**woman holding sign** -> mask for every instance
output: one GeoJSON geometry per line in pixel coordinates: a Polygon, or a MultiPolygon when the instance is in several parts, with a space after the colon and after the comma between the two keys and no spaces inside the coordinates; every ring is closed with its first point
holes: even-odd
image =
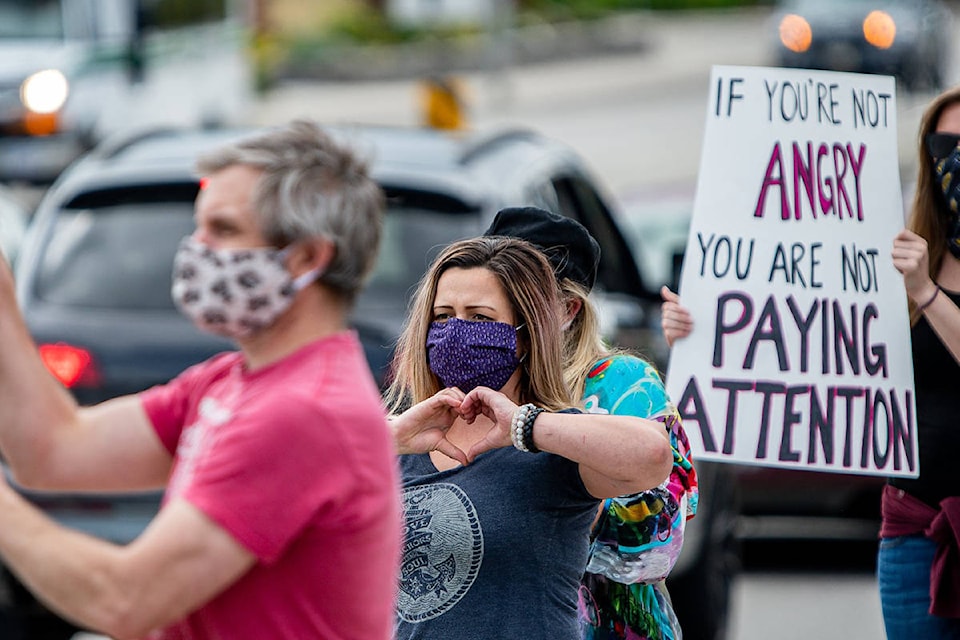
{"type": "MultiPolygon", "coordinates": [[[[892,257],[895,268],[902,273],[909,302],[916,399],[920,477],[889,479],[882,495],[882,518],[877,572],[883,616],[888,640],[939,639],[960,638],[960,476],[955,470],[960,447],[960,364],[960,194],[960,87],[954,87],[934,99],[921,119],[917,185],[908,224],[894,239],[892,257]]],[[[663,287],[662,328],[669,345],[693,331],[693,320],[675,292],[663,287]]]]}
{"type": "Polygon", "coordinates": [[[908,224],[894,239],[893,264],[902,273],[910,305],[918,429],[920,477],[890,479],[881,498],[883,515],[878,563],[878,578],[887,638],[960,638],[960,558],[957,547],[960,534],[960,476],[955,472],[960,445],[960,395],[956,392],[960,374],[960,222],[958,215],[960,189],[960,87],[951,88],[933,100],[921,119],[917,185],[908,224]]]}

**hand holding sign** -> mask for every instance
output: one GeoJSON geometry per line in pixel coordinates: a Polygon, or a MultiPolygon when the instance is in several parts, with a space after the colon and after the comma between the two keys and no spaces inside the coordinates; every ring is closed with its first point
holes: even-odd
{"type": "Polygon", "coordinates": [[[668,392],[676,401],[699,459],[861,474],[916,476],[918,472],[912,363],[903,283],[887,247],[903,223],[896,138],[895,82],[889,77],[782,69],[715,67],[698,186],[681,284],[686,316],[675,293],[665,290],[662,325],[669,343],[675,342],[667,379],[668,392]],[[700,329],[689,333],[692,320],[700,329]]]}

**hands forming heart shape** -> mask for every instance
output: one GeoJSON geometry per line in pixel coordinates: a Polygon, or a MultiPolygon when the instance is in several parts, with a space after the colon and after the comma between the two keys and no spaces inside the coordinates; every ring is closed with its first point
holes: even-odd
{"type": "Polygon", "coordinates": [[[425,453],[436,450],[464,465],[468,464],[484,452],[512,445],[509,426],[518,405],[505,395],[486,387],[477,387],[466,395],[459,388],[446,388],[391,419],[397,450],[400,454],[425,453]],[[458,417],[471,425],[481,414],[493,423],[488,431],[465,452],[446,437],[448,432],[458,417]]]}

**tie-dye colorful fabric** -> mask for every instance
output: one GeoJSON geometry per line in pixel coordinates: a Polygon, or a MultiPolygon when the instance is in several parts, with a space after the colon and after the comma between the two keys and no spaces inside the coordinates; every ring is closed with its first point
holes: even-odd
{"type": "Polygon", "coordinates": [[[677,412],[667,396],[660,376],[650,364],[636,357],[617,355],[598,362],[588,374],[583,401],[586,412],[630,415],[657,420],[668,430],[674,454],[674,465],[670,475],[660,487],[640,493],[606,500],[593,530],[590,557],[580,590],[580,617],[581,637],[586,640],[679,640],[681,633],[663,582],[678,558],[682,545],[685,521],[696,514],[698,489],[688,441],[677,412]]]}

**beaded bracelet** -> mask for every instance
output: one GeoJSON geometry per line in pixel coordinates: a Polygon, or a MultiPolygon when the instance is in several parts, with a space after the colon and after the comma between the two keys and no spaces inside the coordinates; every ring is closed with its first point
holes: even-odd
{"type": "Polygon", "coordinates": [[[514,447],[521,451],[533,453],[537,453],[540,451],[535,445],[533,441],[533,425],[536,418],[545,410],[529,403],[519,406],[511,421],[511,439],[514,447]]]}
{"type": "Polygon", "coordinates": [[[934,294],[923,304],[918,306],[917,309],[919,312],[923,312],[927,308],[934,302],[939,295],[941,290],[939,285],[935,285],[936,287],[934,294]]]}
{"type": "Polygon", "coordinates": [[[528,452],[528,449],[524,446],[523,439],[523,427],[528,413],[535,407],[531,404],[526,404],[519,406],[511,421],[511,439],[514,447],[519,450],[528,452]]]}

